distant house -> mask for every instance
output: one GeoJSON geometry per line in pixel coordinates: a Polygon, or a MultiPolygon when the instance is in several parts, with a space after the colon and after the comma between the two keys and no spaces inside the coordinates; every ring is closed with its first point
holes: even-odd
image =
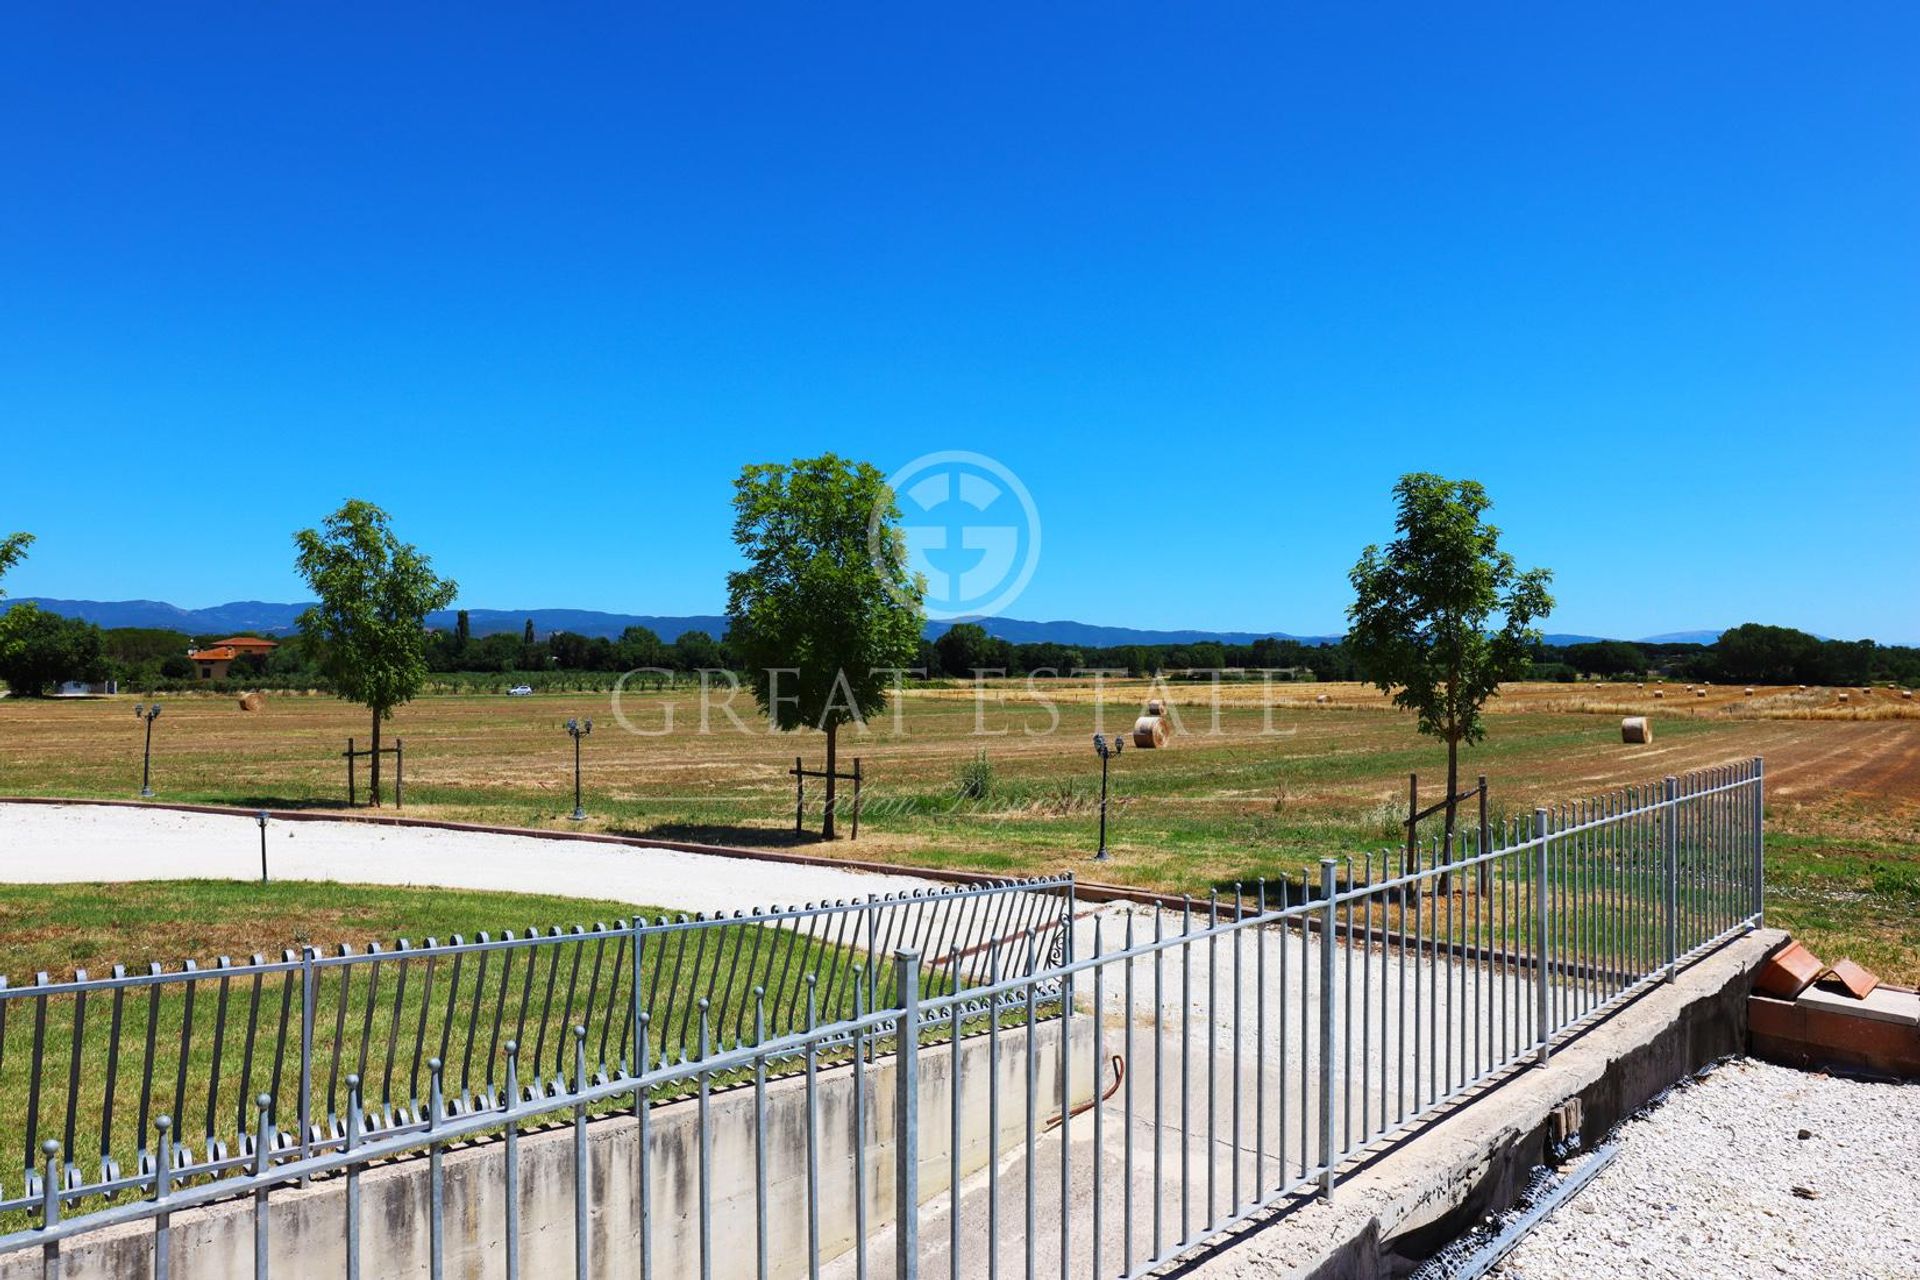
{"type": "Polygon", "coordinates": [[[266,659],[277,647],[277,642],[262,637],[230,637],[203,648],[189,650],[187,656],[194,665],[196,678],[204,680],[217,680],[226,678],[233,660],[250,654],[266,659]]]}
{"type": "Polygon", "coordinates": [[[112,680],[92,682],[76,680],[67,680],[60,683],[54,697],[92,697],[113,695],[118,693],[117,681],[112,680]]]}

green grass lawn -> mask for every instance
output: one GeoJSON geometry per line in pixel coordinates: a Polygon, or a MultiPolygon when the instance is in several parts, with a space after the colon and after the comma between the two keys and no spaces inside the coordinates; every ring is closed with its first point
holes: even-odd
{"type": "MultiPolygon", "coordinates": [[[[10,998],[0,1028],[0,1171],[0,1195],[19,1195],[21,1170],[48,1137],[59,1139],[91,1182],[105,1153],[130,1175],[162,1112],[198,1161],[220,1142],[237,1155],[240,1135],[255,1128],[252,1099],[264,1091],[280,1099],[274,1123],[297,1132],[304,978],[299,968],[223,978],[215,966],[222,955],[239,965],[312,945],[324,956],[378,941],[390,955],[377,966],[320,967],[314,982],[312,1117],[322,1127],[346,1110],[346,1075],[360,1074],[368,1111],[388,1115],[427,1094],[431,1058],[443,1059],[446,1097],[497,1096],[504,1083],[505,1041],[517,1040],[522,1085],[574,1078],[574,1026],[585,1026],[588,1070],[614,1072],[632,1059],[633,953],[626,936],[597,926],[655,910],[604,900],[468,891],[310,883],[160,882],[0,886],[0,970],[17,989],[43,971],[58,983],[78,968],[99,979],[118,963],[133,975],[158,962],[173,979],[122,993],[10,998]],[[557,925],[564,936],[541,946],[431,958],[404,955],[396,944],[545,933],[557,925]],[[191,983],[179,976],[185,958],[199,962],[203,976],[191,983]]],[[[857,957],[831,943],[778,927],[723,925],[649,938],[638,963],[642,1007],[651,1013],[649,1059],[696,1055],[703,1035],[699,997],[711,998],[706,1034],[711,1043],[753,1041],[757,987],[766,991],[770,1035],[797,1028],[806,1016],[809,974],[823,1019],[851,1013],[857,957]]]]}

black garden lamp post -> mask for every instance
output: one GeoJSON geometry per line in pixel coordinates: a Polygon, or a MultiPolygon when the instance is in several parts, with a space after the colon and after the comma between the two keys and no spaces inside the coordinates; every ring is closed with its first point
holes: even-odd
{"type": "Polygon", "coordinates": [[[581,720],[569,719],[566,723],[566,729],[573,738],[574,748],[574,775],[575,807],[569,819],[577,822],[585,820],[586,816],[581,800],[581,756],[580,743],[582,738],[592,731],[592,719],[581,720]]]}
{"type": "Polygon", "coordinates": [[[157,702],[150,704],[135,704],[136,717],[145,720],[145,744],[143,752],[143,771],[142,786],[139,794],[143,798],[152,798],[154,793],[150,785],[150,766],[153,723],[161,713],[161,705],[157,702]]]}
{"type": "Polygon", "coordinates": [[[1100,805],[1099,847],[1093,860],[1100,861],[1109,860],[1107,844],[1108,779],[1110,758],[1120,755],[1125,741],[1118,733],[1109,739],[1103,734],[1097,732],[1094,736],[1094,748],[1102,763],[1102,791],[1100,805]]]}

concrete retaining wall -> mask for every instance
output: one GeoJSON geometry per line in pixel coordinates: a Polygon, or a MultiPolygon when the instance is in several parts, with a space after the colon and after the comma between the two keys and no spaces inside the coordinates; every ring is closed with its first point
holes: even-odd
{"type": "MultiPolygon", "coordinates": [[[[853,1131],[853,1068],[821,1073],[818,1090],[821,1254],[824,1261],[851,1248],[855,1237],[854,1160],[864,1161],[868,1230],[878,1230],[894,1218],[895,1061],[889,1057],[867,1067],[865,1131],[853,1131]]],[[[653,1110],[650,1147],[652,1262],[658,1280],[691,1280],[700,1273],[697,1103],[685,1100],[653,1110]]],[[[712,1273],[716,1280],[747,1280],[755,1274],[754,1090],[740,1087],[711,1099],[712,1273]]],[[[505,1275],[504,1144],[492,1141],[445,1154],[445,1274],[474,1279],[505,1275]]],[[[574,1275],[573,1141],[570,1126],[521,1137],[519,1181],[522,1275],[530,1280],[574,1275]]],[[[630,1116],[595,1120],[588,1125],[591,1265],[594,1274],[639,1274],[638,1125],[630,1116]]],[[[368,1171],[361,1181],[362,1264],[368,1277],[428,1274],[429,1168],[421,1156],[368,1171]]],[[[806,1165],[807,1114],[803,1078],[770,1082],[768,1093],[770,1275],[776,1280],[805,1276],[807,1270],[806,1165]]],[[[271,1264],[275,1280],[335,1280],[344,1273],[344,1179],[334,1178],[309,1188],[275,1191],[270,1204],[271,1264]]],[[[1001,1033],[999,1133],[988,1132],[988,1040],[977,1036],[960,1045],[962,1176],[1024,1140],[1026,1030],[1001,1033]]],[[[175,1214],[170,1265],[176,1277],[252,1274],[254,1209],[250,1200],[175,1214]]],[[[927,1200],[948,1188],[954,1053],[944,1046],[922,1051],[919,1086],[920,1192],[927,1200]]],[[[62,1253],[62,1280],[134,1280],[152,1275],[153,1227],[144,1223],[71,1242],[62,1253]]],[[[1056,1114],[1060,1088],[1060,1025],[1052,1022],[1036,1030],[1040,1117],[1056,1114]]],[[[1084,1015],[1073,1021],[1069,1093],[1075,1105],[1093,1097],[1092,1025],[1084,1015]]],[[[43,1262],[38,1252],[0,1258],[0,1280],[41,1280],[43,1262]]]]}

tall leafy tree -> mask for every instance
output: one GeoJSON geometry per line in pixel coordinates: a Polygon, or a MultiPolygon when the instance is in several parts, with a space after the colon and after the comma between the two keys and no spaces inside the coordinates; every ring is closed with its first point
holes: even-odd
{"type": "Polygon", "coordinates": [[[674,665],[682,671],[696,671],[726,667],[728,656],[722,644],[705,631],[691,630],[680,634],[671,645],[671,657],[674,665]]]}
{"type": "Polygon", "coordinates": [[[1478,481],[1453,481],[1427,472],[1403,475],[1395,488],[1397,537],[1385,547],[1368,546],[1349,576],[1357,597],[1348,612],[1350,624],[1346,645],[1362,679],[1389,693],[1397,706],[1416,713],[1419,730],[1447,744],[1446,847],[1451,851],[1456,830],[1459,746],[1485,737],[1482,710],[1502,680],[1517,679],[1527,671],[1529,648],[1540,639],[1532,624],[1552,611],[1550,570],[1518,570],[1512,556],[1499,548],[1499,530],[1481,519],[1492,503],[1478,481]]]}
{"type": "Polygon", "coordinates": [[[372,720],[371,795],[374,806],[380,804],[380,735],[383,721],[418,693],[428,674],[426,614],[449,606],[457,594],[457,584],[434,574],[429,558],[394,534],[387,513],[373,503],[350,499],[318,528],[296,532],[296,566],[319,600],[298,619],[303,645],[339,695],[370,708],[372,720]]]}
{"type": "Polygon", "coordinates": [[[971,679],[977,670],[997,668],[1004,670],[1010,663],[1009,646],[995,640],[981,625],[961,621],[949,627],[934,643],[941,670],[947,675],[971,679]]]}
{"type": "MultiPolygon", "coordinates": [[[[15,532],[0,539],[0,581],[25,556],[28,549],[35,540],[34,535],[24,532],[15,532]]],[[[0,588],[0,598],[4,598],[5,590],[0,588]]]]}
{"type": "Polygon", "coordinates": [[[63,679],[100,680],[106,675],[102,633],[97,626],[79,619],[66,618],[27,602],[14,605],[0,616],[0,674],[15,697],[39,697],[48,685],[63,679]]]}
{"type": "Polygon", "coordinates": [[[757,702],[778,730],[813,728],[825,733],[827,784],[823,837],[835,835],[837,735],[843,724],[860,723],[886,709],[896,670],[910,666],[917,655],[923,624],[924,582],[908,568],[896,499],[877,468],[828,454],[815,458],[745,467],[735,483],[733,534],[747,567],[729,574],[728,646],[736,662],[746,669],[757,702]]]}

